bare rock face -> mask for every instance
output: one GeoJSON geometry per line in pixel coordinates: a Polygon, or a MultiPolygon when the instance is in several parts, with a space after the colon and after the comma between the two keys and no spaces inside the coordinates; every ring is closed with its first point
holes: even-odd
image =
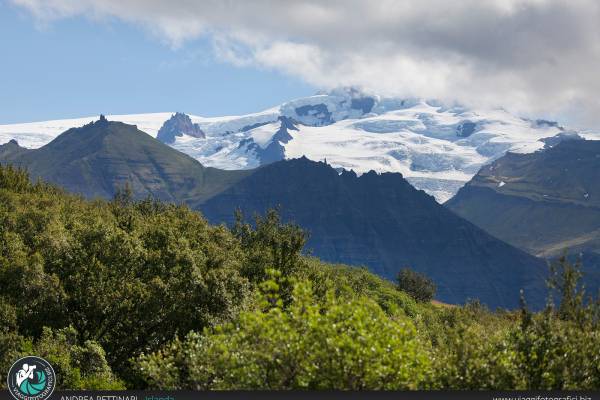
{"type": "Polygon", "coordinates": [[[241,141],[239,145],[240,148],[245,146],[245,151],[254,153],[254,154],[260,161],[260,165],[264,165],[285,159],[285,149],[284,145],[293,139],[288,130],[293,130],[298,131],[298,123],[291,118],[283,116],[277,118],[280,123],[280,127],[272,138],[271,143],[264,148],[254,142],[253,138],[248,138],[241,141]]]}
{"type": "Polygon", "coordinates": [[[176,112],[170,119],[166,121],[158,132],[157,139],[164,143],[170,144],[175,142],[175,137],[180,137],[186,135],[198,138],[205,138],[205,134],[201,129],[198,124],[193,123],[187,114],[176,112]]]}

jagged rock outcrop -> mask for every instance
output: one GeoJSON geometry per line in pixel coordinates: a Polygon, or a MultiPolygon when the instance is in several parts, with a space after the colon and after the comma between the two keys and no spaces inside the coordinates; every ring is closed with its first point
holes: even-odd
{"type": "Polygon", "coordinates": [[[198,138],[204,138],[205,134],[199,126],[198,124],[193,123],[188,115],[177,112],[168,120],[162,126],[157,135],[157,139],[167,144],[175,143],[175,137],[179,137],[186,135],[198,138]]]}

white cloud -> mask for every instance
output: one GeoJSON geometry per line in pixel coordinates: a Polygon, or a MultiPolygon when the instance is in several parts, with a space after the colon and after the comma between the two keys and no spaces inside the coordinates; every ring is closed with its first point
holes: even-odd
{"type": "Polygon", "coordinates": [[[569,115],[584,124],[600,124],[600,3],[595,0],[461,0],[369,1],[347,0],[248,1],[140,0],[11,0],[44,22],[76,16],[84,16],[95,19],[116,18],[143,26],[155,35],[176,47],[204,35],[213,37],[217,56],[236,65],[253,65],[279,70],[301,78],[318,87],[329,88],[342,85],[353,85],[384,94],[426,97],[482,105],[500,105],[519,112],[549,115],[569,115]]]}

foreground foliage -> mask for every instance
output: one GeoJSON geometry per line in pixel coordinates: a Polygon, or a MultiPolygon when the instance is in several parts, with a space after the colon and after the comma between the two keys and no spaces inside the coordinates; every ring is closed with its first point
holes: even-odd
{"type": "Polygon", "coordinates": [[[600,389],[600,305],[587,299],[579,281],[579,267],[563,260],[554,267],[550,284],[555,296],[546,309],[535,314],[527,310],[491,312],[475,301],[463,306],[432,305],[428,300],[433,286],[423,276],[416,280],[404,279],[402,288],[358,268],[327,264],[301,254],[307,236],[299,227],[282,223],[273,211],[249,224],[240,215],[234,227],[210,226],[200,215],[183,206],[132,200],[126,189],[110,201],[87,201],[43,183],[31,184],[25,172],[0,166],[0,367],[7,371],[13,360],[32,353],[47,358],[57,369],[59,387],[72,389],[155,388],[211,389],[446,389],[600,389]]]}
{"type": "Polygon", "coordinates": [[[285,309],[278,294],[279,282],[272,280],[265,282],[266,293],[262,295],[262,310],[242,313],[236,321],[213,329],[206,329],[202,334],[190,333],[183,342],[176,341],[164,351],[139,358],[140,370],[151,386],[172,389],[184,388],[201,389],[353,389],[416,389],[422,387],[430,369],[427,348],[422,346],[413,323],[406,317],[389,318],[375,302],[366,298],[337,297],[329,291],[323,301],[317,301],[308,282],[296,284],[291,305],[285,309]]]}

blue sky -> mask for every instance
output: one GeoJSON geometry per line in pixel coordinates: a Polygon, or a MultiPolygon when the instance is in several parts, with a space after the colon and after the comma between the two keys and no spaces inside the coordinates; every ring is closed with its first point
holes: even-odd
{"type": "Polygon", "coordinates": [[[195,39],[175,48],[133,25],[126,24],[115,19],[94,22],[82,17],[67,18],[41,25],[28,12],[0,0],[0,124],[77,117],[103,113],[107,114],[178,111],[207,116],[249,113],[273,106],[291,98],[313,94],[317,89],[296,78],[262,67],[239,67],[217,60],[207,39],[195,39]]]}

